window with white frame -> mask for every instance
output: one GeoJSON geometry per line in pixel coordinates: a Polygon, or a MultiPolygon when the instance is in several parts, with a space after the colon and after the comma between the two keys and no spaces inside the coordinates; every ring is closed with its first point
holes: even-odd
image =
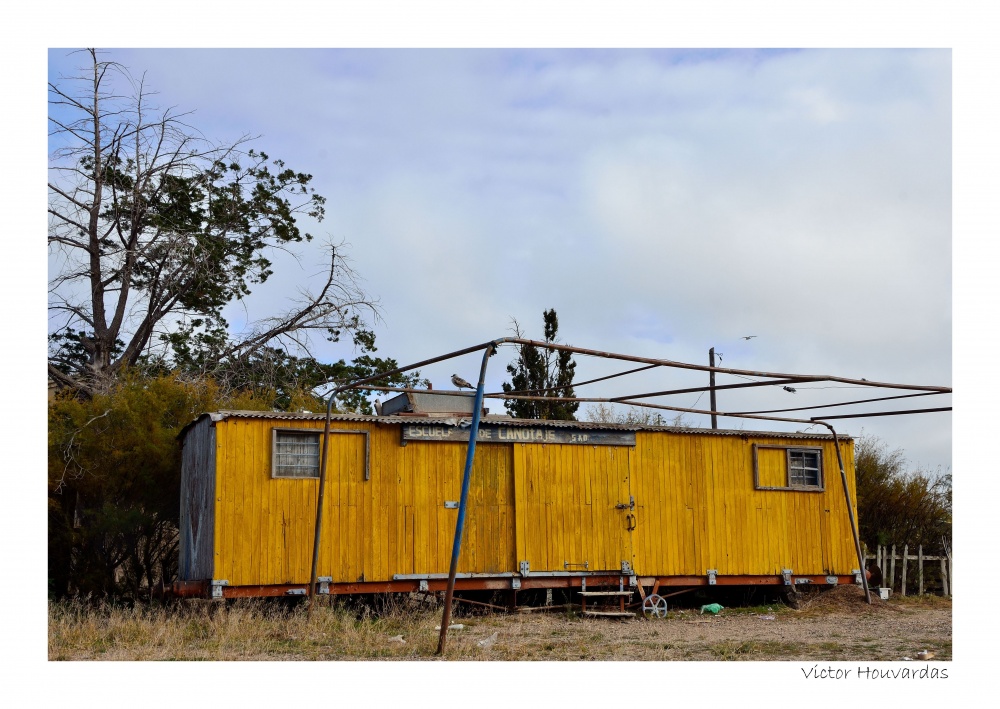
{"type": "Polygon", "coordinates": [[[272,477],[281,478],[319,478],[321,432],[315,431],[273,429],[272,448],[272,477]]]}

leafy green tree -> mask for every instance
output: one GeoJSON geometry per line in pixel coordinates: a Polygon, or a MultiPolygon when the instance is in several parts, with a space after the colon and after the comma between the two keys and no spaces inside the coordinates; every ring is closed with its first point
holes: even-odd
{"type": "Polygon", "coordinates": [[[73,396],[64,391],[49,403],[49,581],[51,594],[61,596],[71,592],[100,596],[136,597],[160,578],[171,580],[176,573],[180,486],[180,447],[176,438],[182,427],[202,412],[226,408],[259,410],[270,409],[270,399],[245,392],[223,397],[219,387],[210,380],[193,380],[171,375],[150,378],[128,369],[107,389],[89,396],[73,396]]]}
{"type": "MultiPolygon", "coordinates": [[[[244,360],[226,362],[215,374],[216,380],[228,390],[251,390],[259,392],[261,396],[273,395],[272,408],[283,410],[297,410],[292,404],[292,398],[308,391],[316,399],[318,410],[325,410],[325,393],[342,384],[396,369],[399,365],[395,359],[376,357],[367,349],[363,349],[364,353],[349,362],[342,359],[332,363],[324,363],[310,357],[297,357],[275,348],[261,348],[244,360]]],[[[380,394],[352,388],[337,395],[333,410],[342,412],[347,411],[369,415],[374,414],[372,402],[380,394]]],[[[377,386],[423,388],[429,384],[417,371],[388,376],[370,383],[377,386]]]]}
{"type": "MultiPolygon", "coordinates": [[[[553,350],[528,344],[518,345],[518,358],[506,366],[512,380],[502,384],[504,392],[556,398],[571,398],[575,396],[572,384],[576,365],[570,352],[562,350],[553,350]]],[[[579,407],[579,402],[506,399],[504,404],[509,414],[515,417],[548,420],[575,420],[575,413],[579,407]]],[[[556,310],[550,309],[543,312],[544,330],[544,343],[557,344],[558,322],[556,310]]],[[[522,337],[520,327],[515,319],[514,330],[517,337],[522,337]]]]}
{"type": "Polygon", "coordinates": [[[325,282],[316,293],[306,294],[284,312],[251,324],[242,332],[233,335],[222,313],[225,306],[244,297],[273,274],[268,252],[313,239],[296,221],[303,216],[321,221],[326,200],[311,187],[312,177],[248,146],[250,135],[228,143],[211,143],[186,123],[188,116],[155,108],[142,78],[88,50],[87,67],[78,77],[50,83],[49,246],[55,266],[50,288],[50,340],[49,376],[62,387],[93,393],[109,386],[122,371],[140,364],[158,346],[162,356],[198,361],[206,375],[229,362],[252,359],[261,349],[274,347],[307,349],[312,333],[335,341],[343,334],[364,330],[365,317],[378,317],[375,303],[363,290],[337,247],[331,247],[325,282]]]}
{"type": "Polygon", "coordinates": [[[952,503],[952,474],[933,475],[925,471],[907,471],[904,453],[901,449],[890,450],[885,442],[874,436],[861,435],[855,444],[855,474],[856,478],[859,534],[869,549],[889,544],[917,546],[922,545],[927,548],[939,550],[943,539],[951,539],[952,503]]]}

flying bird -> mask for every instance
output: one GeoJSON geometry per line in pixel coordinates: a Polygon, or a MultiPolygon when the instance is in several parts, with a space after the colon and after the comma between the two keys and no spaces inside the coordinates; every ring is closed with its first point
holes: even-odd
{"type": "Polygon", "coordinates": [[[751,339],[758,337],[754,335],[750,335],[752,336],[743,336],[740,338],[748,341],[751,339]]]}
{"type": "Polygon", "coordinates": [[[451,380],[454,385],[460,389],[464,388],[475,389],[472,385],[465,380],[460,377],[456,374],[452,374],[451,380]]]}
{"type": "Polygon", "coordinates": [[[783,389],[791,393],[796,393],[796,389],[789,386],[783,386],[783,389]]]}

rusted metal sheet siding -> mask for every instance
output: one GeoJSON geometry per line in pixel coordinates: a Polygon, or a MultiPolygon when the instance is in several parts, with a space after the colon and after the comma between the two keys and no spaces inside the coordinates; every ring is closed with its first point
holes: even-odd
{"type": "Polygon", "coordinates": [[[186,436],[182,453],[179,559],[179,579],[184,580],[203,580],[212,578],[213,564],[215,493],[215,467],[216,461],[215,430],[207,417],[200,420],[186,436]]]}
{"type": "MultiPolygon", "coordinates": [[[[676,434],[638,433],[630,479],[631,489],[637,503],[637,529],[632,533],[636,572],[643,574],[680,575],[704,575],[708,569],[716,569],[720,575],[773,575],[790,568],[797,574],[847,574],[857,566],[833,441],[816,441],[808,444],[823,448],[823,468],[825,487],[824,491],[760,490],[754,489],[752,445],[804,446],[802,439],[713,437],[676,434]]],[[[841,443],[851,491],[854,500],[853,442],[841,443]]],[[[765,449],[762,453],[784,455],[784,451],[765,449]]]]}
{"type": "MultiPolygon", "coordinates": [[[[342,420],[331,425],[333,430],[368,430],[370,437],[370,480],[364,481],[364,436],[348,434],[332,434],[318,575],[333,577],[335,581],[387,581],[397,574],[445,573],[448,569],[457,510],[444,508],[445,500],[459,500],[465,444],[400,444],[400,427],[342,420]]],[[[271,432],[273,427],[322,430],[324,422],[233,418],[217,423],[218,450],[216,512],[215,578],[224,578],[232,585],[305,583],[309,580],[318,480],[271,478],[271,432]]],[[[505,572],[515,568],[512,452],[509,446],[478,445],[459,571],[463,572],[505,572]]]]}

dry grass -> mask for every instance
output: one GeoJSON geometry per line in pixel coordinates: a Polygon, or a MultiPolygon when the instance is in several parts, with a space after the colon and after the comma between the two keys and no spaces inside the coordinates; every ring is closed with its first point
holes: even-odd
{"type": "MultiPolygon", "coordinates": [[[[799,611],[780,606],[726,610],[717,617],[702,616],[696,610],[672,610],[668,619],[615,621],[581,617],[570,612],[460,616],[452,620],[465,626],[451,631],[444,660],[897,660],[923,649],[935,650],[938,659],[951,659],[951,601],[909,600],[859,606],[853,588],[805,599],[799,611]],[[494,642],[480,645],[496,633],[494,642]]],[[[49,656],[50,660],[431,660],[436,658],[440,609],[408,608],[399,600],[381,600],[377,608],[319,604],[309,620],[302,605],[291,608],[275,601],[191,602],[171,606],[91,607],[76,603],[49,604],[49,656]]]]}

